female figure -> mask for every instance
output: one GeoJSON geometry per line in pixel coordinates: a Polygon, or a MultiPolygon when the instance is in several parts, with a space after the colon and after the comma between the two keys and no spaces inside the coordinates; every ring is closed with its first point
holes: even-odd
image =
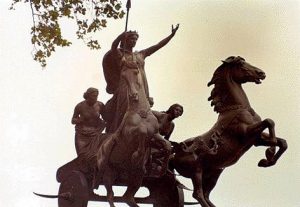
{"type": "Polygon", "coordinates": [[[159,133],[168,141],[174,129],[175,125],[173,121],[173,120],[177,118],[183,114],[183,108],[181,105],[177,104],[172,104],[166,112],[161,112],[153,111],[154,114],[158,120],[159,124],[159,133]]]}
{"type": "Polygon", "coordinates": [[[98,89],[94,88],[88,88],[86,92],[85,92],[83,96],[85,100],[81,102],[76,105],[72,119],[72,124],[75,124],[75,144],[77,155],[79,155],[87,151],[89,149],[86,149],[92,139],[98,138],[105,127],[105,123],[100,117],[104,111],[104,104],[97,100],[99,94],[98,89]]]}
{"type": "MultiPolygon", "coordinates": [[[[165,156],[165,152],[166,152],[164,145],[168,145],[166,144],[169,143],[169,139],[174,129],[175,125],[173,121],[173,120],[177,118],[183,114],[183,107],[178,104],[174,104],[169,107],[169,109],[165,112],[152,111],[154,115],[157,119],[159,124],[159,133],[161,136],[157,137],[153,138],[151,143],[152,149],[152,168],[156,168],[156,167],[161,165],[165,156]],[[160,138],[162,136],[164,139],[160,138]]],[[[171,161],[169,164],[169,170],[173,171],[173,167],[171,161]]],[[[179,186],[183,186],[185,188],[179,181],[177,181],[179,186]]],[[[170,143],[173,144],[173,142],[170,143]]]]}
{"type": "Polygon", "coordinates": [[[107,53],[103,59],[103,66],[105,78],[107,83],[107,87],[106,89],[108,93],[113,94],[113,96],[106,104],[106,110],[104,119],[107,121],[107,125],[106,132],[113,132],[117,129],[123,118],[126,111],[128,105],[126,95],[126,90],[124,89],[124,85],[120,80],[120,71],[124,65],[136,65],[141,73],[143,86],[150,105],[153,105],[152,100],[149,96],[149,90],[145,70],[145,59],[167,44],[173,37],[180,26],[176,24],[176,28],[172,26],[171,34],[162,40],[158,43],[146,49],[139,51],[133,52],[133,49],[135,46],[139,36],[136,31],[132,31],[124,32],[117,37],[112,44],[111,50],[107,53]]]}

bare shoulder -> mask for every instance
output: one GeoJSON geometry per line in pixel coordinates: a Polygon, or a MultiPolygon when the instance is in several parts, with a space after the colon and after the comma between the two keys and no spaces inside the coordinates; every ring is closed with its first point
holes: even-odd
{"type": "Polygon", "coordinates": [[[79,116],[79,114],[81,114],[83,110],[82,108],[83,108],[84,103],[83,102],[85,101],[83,101],[79,103],[75,106],[74,111],[73,118],[75,118],[79,116]]]}
{"type": "Polygon", "coordinates": [[[99,105],[102,109],[104,106],[104,104],[102,102],[98,101],[97,100],[98,107],[99,105]]]}
{"type": "Polygon", "coordinates": [[[99,110],[100,113],[102,114],[105,110],[105,106],[102,102],[98,101],[97,102],[97,106],[99,110]]]}
{"type": "Polygon", "coordinates": [[[166,124],[168,121],[168,114],[165,112],[154,111],[154,113],[153,113],[156,117],[158,120],[160,124],[166,124]]]}
{"type": "Polygon", "coordinates": [[[86,101],[83,101],[79,103],[75,106],[75,110],[79,110],[83,107],[84,107],[85,104],[83,103],[86,101]]]}
{"type": "Polygon", "coordinates": [[[152,110],[152,112],[154,115],[155,116],[158,118],[161,118],[163,115],[163,113],[158,111],[152,110]]]}

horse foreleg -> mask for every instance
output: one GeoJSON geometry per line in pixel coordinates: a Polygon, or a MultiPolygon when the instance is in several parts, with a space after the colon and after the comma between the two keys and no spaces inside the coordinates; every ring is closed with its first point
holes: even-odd
{"type": "Polygon", "coordinates": [[[210,206],[211,207],[215,207],[215,205],[210,201],[209,196],[211,191],[212,191],[216,184],[219,178],[219,177],[223,171],[223,169],[215,169],[213,170],[205,171],[203,178],[203,187],[204,195],[205,199],[210,206]]]}
{"type": "Polygon", "coordinates": [[[204,196],[203,189],[203,169],[199,168],[197,169],[196,169],[195,173],[192,177],[192,181],[194,189],[193,196],[199,203],[202,207],[211,207],[206,200],[204,196]]]}
{"type": "Polygon", "coordinates": [[[269,135],[270,136],[266,137],[268,142],[272,145],[276,145],[277,139],[276,141],[275,130],[275,124],[273,120],[269,119],[266,119],[258,123],[248,126],[245,132],[246,132],[246,136],[254,136],[258,134],[261,134],[267,127],[269,131],[269,135]]]}
{"type": "Polygon", "coordinates": [[[115,207],[113,200],[114,200],[114,193],[112,187],[116,177],[116,173],[115,172],[114,173],[112,169],[108,168],[105,171],[104,175],[103,176],[103,182],[105,187],[107,191],[107,200],[110,206],[111,207],[115,207]]]}
{"type": "Polygon", "coordinates": [[[127,204],[131,207],[139,207],[136,202],[134,198],[134,196],[142,184],[143,175],[144,174],[140,172],[140,169],[139,172],[134,173],[133,170],[131,173],[128,179],[129,179],[129,181],[127,189],[123,196],[124,199],[127,204]]]}
{"type": "Polygon", "coordinates": [[[279,138],[276,137],[276,142],[277,140],[275,147],[274,144],[272,142],[268,141],[267,137],[270,135],[266,133],[262,133],[262,139],[258,139],[256,143],[255,142],[255,146],[271,146],[266,151],[266,159],[262,159],[258,164],[259,167],[267,167],[275,165],[277,161],[281,156],[287,149],[288,147],[287,143],[285,139],[279,138]],[[280,148],[279,149],[276,153],[276,146],[280,148]]]}
{"type": "Polygon", "coordinates": [[[273,160],[276,164],[276,162],[287,149],[288,147],[288,145],[285,139],[280,138],[276,138],[277,140],[277,145],[279,148],[278,152],[274,155],[273,160]]]}

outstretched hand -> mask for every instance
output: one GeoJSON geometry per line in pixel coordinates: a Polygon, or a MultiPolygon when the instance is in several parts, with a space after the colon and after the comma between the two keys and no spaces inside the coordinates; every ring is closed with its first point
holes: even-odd
{"type": "Polygon", "coordinates": [[[175,34],[177,31],[179,27],[179,24],[178,24],[174,27],[172,24],[172,35],[176,35],[175,34]]]}

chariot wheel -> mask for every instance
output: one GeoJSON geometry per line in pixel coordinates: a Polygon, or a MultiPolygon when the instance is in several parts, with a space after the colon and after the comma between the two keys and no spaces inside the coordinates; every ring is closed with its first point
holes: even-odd
{"type": "Polygon", "coordinates": [[[178,186],[178,182],[175,178],[175,176],[168,176],[166,175],[160,178],[145,178],[144,182],[144,186],[148,188],[150,193],[150,197],[153,202],[153,207],[164,207],[168,206],[177,207],[184,207],[184,198],[183,189],[179,187],[178,186]]]}
{"type": "Polygon", "coordinates": [[[87,205],[89,197],[88,185],[85,177],[84,174],[78,171],[74,171],[69,174],[67,178],[65,178],[60,185],[59,191],[58,206],[59,207],[87,207],[87,205]]]}

